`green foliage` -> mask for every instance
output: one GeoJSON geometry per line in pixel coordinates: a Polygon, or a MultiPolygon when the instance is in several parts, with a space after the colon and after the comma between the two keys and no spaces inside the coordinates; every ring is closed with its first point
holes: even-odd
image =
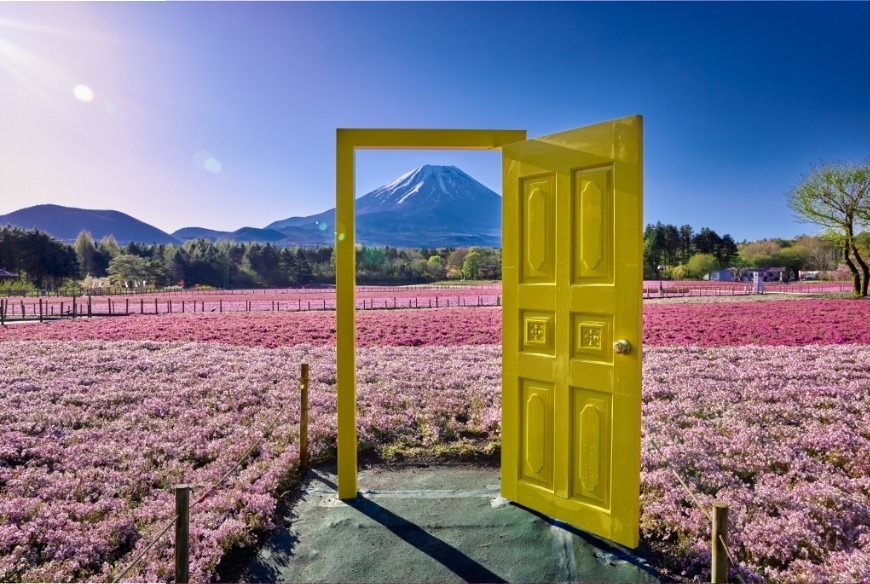
{"type": "Polygon", "coordinates": [[[729,267],[730,262],[737,256],[738,249],[736,243],[730,235],[719,236],[715,231],[705,227],[696,234],[691,225],[684,225],[679,228],[673,225],[666,225],[659,222],[654,225],[648,224],[644,232],[644,278],[649,279],[658,279],[660,271],[657,266],[670,267],[687,263],[694,254],[710,254],[714,256],[720,268],[729,267]]]}
{"type": "Polygon", "coordinates": [[[782,249],[773,257],[773,265],[777,266],[784,267],[788,270],[787,275],[789,279],[795,280],[799,279],[799,271],[805,269],[809,261],[809,255],[806,249],[796,246],[790,246],[782,249]]]}
{"type": "Polygon", "coordinates": [[[463,261],[462,272],[464,280],[475,280],[479,278],[481,259],[480,255],[475,248],[472,248],[466,255],[463,261]]]}
{"type": "MultiPolygon", "coordinates": [[[[187,287],[244,288],[277,287],[318,284],[335,284],[335,260],[333,247],[279,248],[273,244],[220,242],[205,240],[186,241],[182,246],[129,244],[121,248],[110,235],[96,244],[87,232],[80,233],[74,246],[66,245],[40,234],[15,228],[4,228],[0,233],[0,266],[35,280],[41,272],[43,278],[36,286],[58,287],[62,278],[84,275],[86,281],[96,282],[108,276],[117,283],[146,282],[149,287],[165,288],[175,286],[187,287]],[[39,272],[40,266],[33,263],[34,258],[51,259],[54,263],[39,272]],[[53,245],[60,255],[61,262],[46,250],[53,245]]],[[[357,246],[357,282],[364,284],[412,284],[438,281],[448,275],[449,258],[453,259],[457,274],[453,277],[499,279],[501,274],[501,250],[484,248],[454,250],[448,248],[419,250],[357,246]]]]}
{"type": "Polygon", "coordinates": [[[123,282],[128,283],[134,287],[153,285],[154,281],[154,272],[151,263],[146,258],[134,255],[121,254],[111,260],[108,267],[108,273],[111,279],[116,282],[123,282]]]}
{"type": "Polygon", "coordinates": [[[810,173],[803,176],[798,183],[787,195],[787,202],[798,220],[819,225],[827,231],[826,236],[839,244],[844,260],[853,276],[853,294],[857,297],[867,297],[870,280],[870,269],[856,237],[862,228],[870,226],[870,163],[857,164],[850,162],[823,163],[813,166],[810,173]]]}
{"type": "Polygon", "coordinates": [[[427,261],[426,266],[426,273],[435,281],[441,280],[446,277],[446,271],[444,259],[440,256],[436,255],[431,255],[427,261]]]}
{"type": "Polygon", "coordinates": [[[37,289],[33,283],[16,279],[17,280],[0,280],[0,295],[9,296],[25,296],[36,295],[37,289]]]}
{"type": "Polygon", "coordinates": [[[81,276],[95,275],[95,271],[97,250],[96,245],[90,232],[86,231],[81,231],[75,241],[73,246],[78,260],[81,276]]]}
{"type": "Polygon", "coordinates": [[[17,227],[6,226],[0,229],[0,267],[19,274],[25,282],[31,282],[38,288],[56,287],[66,279],[77,277],[79,273],[79,266],[75,251],[71,245],[65,244],[38,230],[27,230],[17,227]]]}
{"type": "Polygon", "coordinates": [[[713,271],[719,269],[719,261],[712,253],[700,253],[692,256],[685,266],[687,275],[692,278],[700,279],[709,274],[713,271]]]}

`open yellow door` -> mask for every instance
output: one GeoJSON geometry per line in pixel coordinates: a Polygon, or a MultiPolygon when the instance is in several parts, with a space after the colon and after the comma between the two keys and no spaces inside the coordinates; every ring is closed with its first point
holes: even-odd
{"type": "Polygon", "coordinates": [[[642,118],[635,116],[503,146],[503,338],[502,495],[507,499],[628,547],[637,547],[639,530],[640,421],[641,409],[642,193],[642,118]]]}

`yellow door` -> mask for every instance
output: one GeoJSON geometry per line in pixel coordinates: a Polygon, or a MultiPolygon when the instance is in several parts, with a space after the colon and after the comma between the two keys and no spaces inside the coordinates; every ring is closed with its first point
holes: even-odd
{"type": "Polygon", "coordinates": [[[633,549],[638,546],[641,389],[642,218],[642,118],[635,116],[503,146],[503,341],[502,494],[505,498],[633,549]]]}

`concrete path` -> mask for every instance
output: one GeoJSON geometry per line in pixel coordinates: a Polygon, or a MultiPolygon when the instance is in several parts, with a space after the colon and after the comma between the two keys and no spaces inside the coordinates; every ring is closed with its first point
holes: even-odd
{"type": "Polygon", "coordinates": [[[498,469],[464,466],[436,466],[427,468],[407,467],[378,467],[360,471],[360,496],[349,504],[336,499],[336,477],[327,469],[312,470],[302,483],[303,495],[284,522],[290,526],[276,531],[241,575],[242,582],[656,582],[656,574],[643,559],[594,537],[500,499],[498,469]]]}

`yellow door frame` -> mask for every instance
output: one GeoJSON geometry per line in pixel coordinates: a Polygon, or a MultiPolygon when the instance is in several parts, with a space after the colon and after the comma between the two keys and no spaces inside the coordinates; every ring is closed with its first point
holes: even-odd
{"type": "Polygon", "coordinates": [[[336,182],[336,289],[338,450],[338,494],[340,499],[354,499],[358,493],[357,469],[355,322],[355,277],[356,273],[355,232],[355,149],[412,149],[493,150],[526,139],[526,130],[374,129],[337,129],[336,182]]]}

